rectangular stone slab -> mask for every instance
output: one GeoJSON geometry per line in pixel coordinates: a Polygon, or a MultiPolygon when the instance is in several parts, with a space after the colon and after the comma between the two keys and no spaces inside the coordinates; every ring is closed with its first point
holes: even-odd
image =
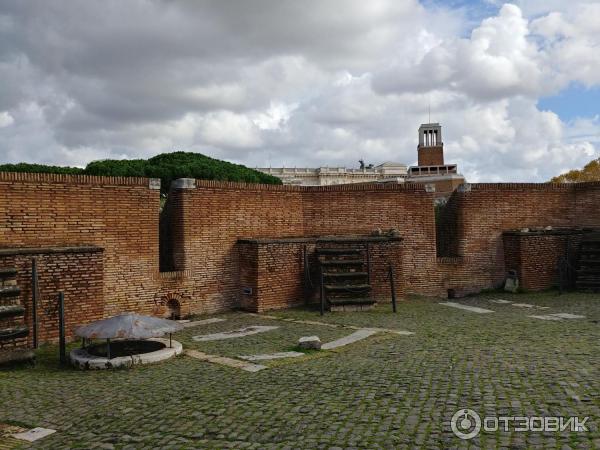
{"type": "Polygon", "coordinates": [[[264,326],[257,325],[253,326],[250,326],[231,331],[215,333],[206,335],[193,336],[192,339],[195,341],[213,341],[229,339],[243,337],[252,335],[273,330],[279,328],[278,326],[264,326]]]}
{"type": "MultiPolygon", "coordinates": [[[[413,335],[416,333],[404,330],[392,329],[373,327],[368,329],[380,332],[391,333],[404,336],[413,335]]],[[[343,326],[346,328],[354,329],[358,330],[365,329],[359,327],[353,326],[343,326]]]]}
{"type": "Polygon", "coordinates": [[[321,349],[325,350],[329,350],[341,347],[359,341],[379,332],[378,330],[372,329],[361,329],[349,335],[344,337],[322,345],[321,349]]]}
{"type": "Polygon", "coordinates": [[[184,327],[186,328],[217,323],[225,321],[225,319],[217,318],[211,318],[202,320],[195,321],[181,322],[184,327]]]}
{"type": "Polygon", "coordinates": [[[447,306],[472,312],[480,314],[493,313],[494,311],[478,307],[470,306],[457,303],[453,302],[442,302],[441,305],[447,306]]]}
{"type": "Polygon", "coordinates": [[[22,440],[29,442],[33,442],[43,438],[56,432],[56,430],[43,428],[41,427],[37,427],[21,433],[13,434],[12,436],[17,439],[22,440]]]}
{"type": "Polygon", "coordinates": [[[249,361],[274,360],[275,359],[292,358],[306,355],[304,353],[292,351],[287,352],[281,352],[269,354],[245,355],[238,357],[242,359],[249,361]]]}
{"type": "Polygon", "coordinates": [[[551,315],[531,315],[527,317],[529,317],[538,319],[542,320],[553,321],[559,321],[563,320],[559,318],[551,315]]]}
{"type": "Polygon", "coordinates": [[[549,314],[549,315],[563,319],[583,319],[587,316],[582,315],[578,315],[567,313],[552,313],[554,314],[549,314]]]}
{"type": "Polygon", "coordinates": [[[185,354],[191,357],[199,360],[230,367],[239,369],[250,372],[257,372],[267,368],[266,366],[260,365],[238,360],[231,358],[214,355],[207,354],[199,351],[193,350],[186,350],[185,354]]]}

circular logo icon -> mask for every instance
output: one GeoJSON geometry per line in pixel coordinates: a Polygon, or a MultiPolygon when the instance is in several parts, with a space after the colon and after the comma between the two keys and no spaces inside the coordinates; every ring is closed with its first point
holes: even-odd
{"type": "Polygon", "coordinates": [[[478,435],[481,429],[481,418],[476,412],[470,409],[459,409],[453,416],[451,420],[451,428],[454,434],[459,438],[465,440],[471,439],[478,435]]]}

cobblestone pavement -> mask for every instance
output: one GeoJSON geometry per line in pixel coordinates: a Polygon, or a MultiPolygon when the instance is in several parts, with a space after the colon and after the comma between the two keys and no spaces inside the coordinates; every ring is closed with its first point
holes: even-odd
{"type": "MultiPolygon", "coordinates": [[[[293,310],[271,313],[281,318],[322,321],[330,324],[410,330],[417,334],[407,337],[384,332],[335,351],[323,352],[289,360],[268,362],[269,369],[253,373],[199,361],[185,356],[157,365],[104,372],[86,372],[56,367],[56,347],[42,350],[36,368],[14,368],[0,372],[0,422],[26,427],[40,426],[59,430],[32,445],[41,448],[252,448],[256,449],[343,448],[600,448],[600,296],[571,294],[559,297],[553,292],[536,295],[489,294],[454,301],[495,311],[489,314],[479,314],[439,305],[437,299],[411,298],[399,304],[395,316],[388,304],[369,312],[327,314],[321,319],[315,311],[293,310]],[[453,436],[448,422],[456,410],[466,406],[483,415],[536,416],[588,416],[589,433],[519,432],[485,432],[466,442],[453,436]],[[586,319],[538,320],[527,315],[561,313],[585,315],[586,319]],[[491,298],[551,307],[547,309],[522,308],[491,302],[491,298]]],[[[318,334],[325,342],[351,333],[352,329],[304,324],[237,313],[223,314],[224,322],[190,328],[176,336],[186,347],[224,356],[289,351],[300,336],[318,334]],[[193,342],[191,336],[230,330],[252,325],[280,325],[277,330],[220,342],[193,342]]]]}

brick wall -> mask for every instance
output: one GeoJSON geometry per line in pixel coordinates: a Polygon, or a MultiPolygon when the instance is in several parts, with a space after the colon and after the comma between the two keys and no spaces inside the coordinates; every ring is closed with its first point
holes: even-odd
{"type": "Polygon", "coordinates": [[[271,238],[338,235],[367,235],[378,228],[384,231],[394,228],[405,238],[398,266],[401,272],[398,277],[406,282],[406,290],[424,293],[438,293],[436,266],[433,194],[427,193],[421,185],[351,185],[320,187],[253,185],[207,181],[196,181],[196,187],[176,189],[174,193],[183,211],[176,225],[182,247],[174,249],[181,263],[176,265],[178,270],[189,270],[193,279],[196,312],[210,312],[232,308],[247,300],[239,296],[240,257],[236,241],[243,238],[271,238]]]}
{"type": "MultiPolygon", "coordinates": [[[[21,294],[10,301],[14,304],[21,304],[25,309],[24,321],[17,317],[13,324],[25,323],[30,329],[30,335],[16,344],[32,344],[33,334],[32,291],[31,287],[32,265],[33,257],[37,261],[38,287],[37,315],[38,319],[38,342],[58,341],[58,310],[57,295],[60,290],[65,293],[65,326],[67,338],[72,338],[74,329],[79,325],[103,318],[104,311],[103,276],[103,253],[100,247],[73,247],[71,248],[49,248],[2,250],[0,254],[0,268],[17,268],[16,284],[21,290],[21,294]]],[[[3,327],[8,323],[2,322],[3,327]]]]}
{"type": "MultiPolygon", "coordinates": [[[[241,259],[240,266],[240,277],[239,294],[241,298],[240,304],[244,309],[257,312],[302,305],[306,303],[311,297],[311,290],[304,276],[304,248],[308,244],[304,242],[253,241],[240,243],[239,250],[241,259]],[[251,293],[244,293],[244,289],[252,289],[251,293]]],[[[314,252],[314,243],[307,251],[314,252]]]]}
{"type": "Polygon", "coordinates": [[[351,242],[330,242],[325,239],[306,238],[298,239],[276,239],[241,240],[238,245],[240,257],[240,274],[239,291],[241,296],[240,305],[243,309],[259,312],[302,305],[308,303],[315,303],[319,301],[319,275],[317,258],[315,248],[345,247],[352,248],[369,246],[370,264],[370,280],[373,298],[379,302],[391,302],[390,283],[388,277],[388,267],[391,262],[395,270],[395,283],[397,298],[401,299],[404,292],[402,277],[402,252],[400,239],[395,239],[364,237],[353,237],[351,242]],[[305,251],[307,255],[311,281],[306,278],[305,251]],[[244,293],[244,289],[250,289],[251,291],[244,293]]]}
{"type": "Polygon", "coordinates": [[[172,194],[180,206],[179,219],[174,225],[174,232],[179,237],[174,246],[176,270],[189,270],[194,301],[193,313],[208,313],[236,308],[241,300],[239,290],[240,256],[236,241],[243,237],[264,238],[268,237],[303,236],[302,200],[299,188],[264,185],[248,185],[240,183],[225,183],[196,180],[191,187],[173,189],[172,194]]]}
{"type": "Polygon", "coordinates": [[[575,225],[586,227],[600,227],[600,182],[592,182],[590,183],[583,183],[572,185],[572,189],[574,193],[575,205],[575,209],[573,215],[573,221],[575,225]]]}
{"type": "Polygon", "coordinates": [[[371,281],[373,298],[379,302],[391,302],[391,289],[388,269],[391,262],[394,272],[395,292],[398,300],[402,300],[407,290],[404,279],[403,263],[403,242],[399,241],[389,241],[385,242],[375,243],[370,244],[370,249],[371,281]]]}
{"type": "MultiPolygon", "coordinates": [[[[559,266],[562,257],[567,259],[571,267],[575,267],[577,259],[577,252],[583,231],[551,230],[553,231],[540,231],[526,232],[512,231],[503,233],[505,271],[516,270],[521,289],[533,291],[543,290],[559,286],[559,266]]],[[[566,283],[574,281],[565,279],[566,283]]],[[[563,268],[568,271],[568,266],[563,268]]]]}
{"type": "Polygon", "coordinates": [[[458,256],[460,261],[453,264],[440,264],[438,268],[447,286],[466,292],[473,292],[489,287],[502,285],[505,275],[505,265],[502,233],[507,230],[527,228],[594,226],[600,228],[600,215],[593,211],[594,205],[600,205],[600,191],[594,183],[586,185],[551,184],[477,184],[465,185],[452,195],[441,216],[442,220],[437,227],[439,234],[438,256],[458,256]],[[584,209],[592,211],[586,215],[584,209]]]}
{"type": "Polygon", "coordinates": [[[434,295],[438,293],[439,277],[436,272],[435,220],[433,204],[434,194],[426,192],[421,184],[408,185],[334,186],[327,188],[314,188],[306,191],[304,209],[306,235],[329,235],[370,234],[374,229],[388,230],[393,228],[398,230],[403,239],[402,246],[402,275],[407,291],[434,295]]]}
{"type": "MultiPolygon", "coordinates": [[[[501,232],[524,227],[600,227],[600,183],[572,185],[534,184],[468,184],[452,195],[437,227],[438,245],[436,253],[436,228],[433,205],[434,194],[426,192],[421,185],[385,185],[377,184],[313,187],[252,185],[191,180],[172,190],[159,226],[159,192],[148,179],[86,176],[0,173],[0,240],[2,247],[28,247],[89,245],[102,248],[102,294],[97,302],[102,305],[102,316],[110,316],[123,311],[166,314],[165,305],[172,300],[179,302],[186,313],[208,313],[240,306],[240,280],[254,276],[239,269],[244,258],[255,258],[259,255],[246,254],[236,241],[241,238],[271,238],[335,235],[368,235],[374,230],[397,229],[404,240],[400,246],[385,251],[395,256],[403,291],[445,296],[449,288],[465,293],[501,284],[506,266],[501,232]],[[163,232],[163,269],[171,272],[159,273],[159,227],[163,232]]],[[[282,259],[296,260],[297,254],[278,248],[282,259]]],[[[68,279],[70,268],[61,272],[60,277],[68,279]]]]}
{"type": "MultiPolygon", "coordinates": [[[[161,282],[155,281],[154,274],[158,272],[159,190],[149,188],[151,180],[142,178],[100,177],[67,175],[9,173],[0,173],[0,238],[1,246],[11,248],[86,245],[98,246],[103,249],[103,292],[93,302],[102,306],[102,316],[109,316],[125,311],[151,312],[155,290],[159,288],[161,282]]],[[[70,267],[56,276],[67,279],[76,267],[70,267]]],[[[81,317],[78,322],[85,322],[88,317],[81,317]]]]}
{"type": "Polygon", "coordinates": [[[439,166],[444,165],[444,160],[443,149],[442,145],[437,147],[418,147],[418,166],[439,166]]]}

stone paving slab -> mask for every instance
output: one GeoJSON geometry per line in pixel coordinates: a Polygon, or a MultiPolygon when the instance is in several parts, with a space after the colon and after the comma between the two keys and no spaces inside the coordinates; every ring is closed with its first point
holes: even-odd
{"type": "Polygon", "coordinates": [[[356,342],[362,340],[379,332],[378,330],[374,329],[360,329],[349,335],[331,342],[326,343],[321,346],[321,350],[329,350],[345,346],[356,342]]]}
{"type": "Polygon", "coordinates": [[[254,364],[226,357],[214,355],[210,355],[196,350],[186,350],[185,353],[186,355],[199,360],[230,367],[250,372],[257,372],[261,370],[268,368],[262,365],[254,364]]]}
{"type": "Polygon", "coordinates": [[[534,318],[542,320],[551,321],[561,321],[563,320],[559,317],[558,317],[551,315],[529,315],[528,317],[534,318]]]}
{"type": "MultiPolygon", "coordinates": [[[[361,327],[343,324],[337,324],[327,323],[319,321],[307,320],[301,320],[289,318],[284,318],[276,316],[268,315],[261,315],[253,313],[248,313],[251,315],[255,315],[264,318],[300,324],[310,325],[325,326],[331,328],[345,328],[359,330],[364,329],[364,327],[361,327]]],[[[395,329],[375,327],[370,327],[369,329],[401,335],[414,335],[415,333],[410,331],[395,329]]]]}
{"type": "Polygon", "coordinates": [[[182,325],[186,328],[194,327],[199,326],[217,323],[224,322],[225,320],[226,319],[218,318],[209,318],[207,319],[200,320],[194,321],[181,321],[182,325]]]}
{"type": "MultiPolygon", "coordinates": [[[[373,330],[380,332],[389,333],[406,336],[415,335],[415,332],[414,332],[403,330],[384,328],[375,327],[371,327],[368,329],[373,330]]],[[[364,329],[364,328],[352,326],[345,326],[345,328],[360,330],[364,329]]]]}
{"type": "Polygon", "coordinates": [[[249,315],[271,320],[277,320],[286,322],[290,322],[299,324],[312,325],[324,326],[333,328],[337,328],[340,326],[336,324],[327,323],[319,321],[309,320],[302,320],[290,318],[281,317],[272,315],[252,313],[246,313],[249,315]]]}
{"type": "Polygon", "coordinates": [[[583,319],[587,316],[567,313],[552,313],[554,314],[538,315],[532,315],[528,317],[544,320],[553,321],[562,321],[562,319],[572,320],[573,319],[583,319]]]}
{"type": "Polygon", "coordinates": [[[210,334],[194,336],[192,339],[199,342],[208,341],[215,341],[243,337],[265,332],[280,328],[276,326],[266,326],[254,325],[234,330],[210,334]]]}
{"type": "Polygon", "coordinates": [[[239,358],[250,361],[256,361],[269,360],[291,358],[305,356],[305,354],[301,352],[289,351],[287,352],[281,352],[268,354],[248,355],[240,355],[239,358]]]}
{"type": "Polygon", "coordinates": [[[458,303],[452,302],[441,302],[440,305],[448,306],[451,307],[476,313],[481,314],[493,313],[495,311],[491,310],[473,306],[466,305],[458,303]]]}
{"type": "Polygon", "coordinates": [[[583,319],[587,316],[567,313],[555,313],[549,315],[554,316],[563,319],[583,319]]]}
{"type": "Polygon", "coordinates": [[[56,432],[57,431],[53,429],[49,429],[41,427],[37,427],[32,429],[11,435],[16,439],[25,441],[30,442],[34,442],[38,440],[48,436],[56,432]]]}

